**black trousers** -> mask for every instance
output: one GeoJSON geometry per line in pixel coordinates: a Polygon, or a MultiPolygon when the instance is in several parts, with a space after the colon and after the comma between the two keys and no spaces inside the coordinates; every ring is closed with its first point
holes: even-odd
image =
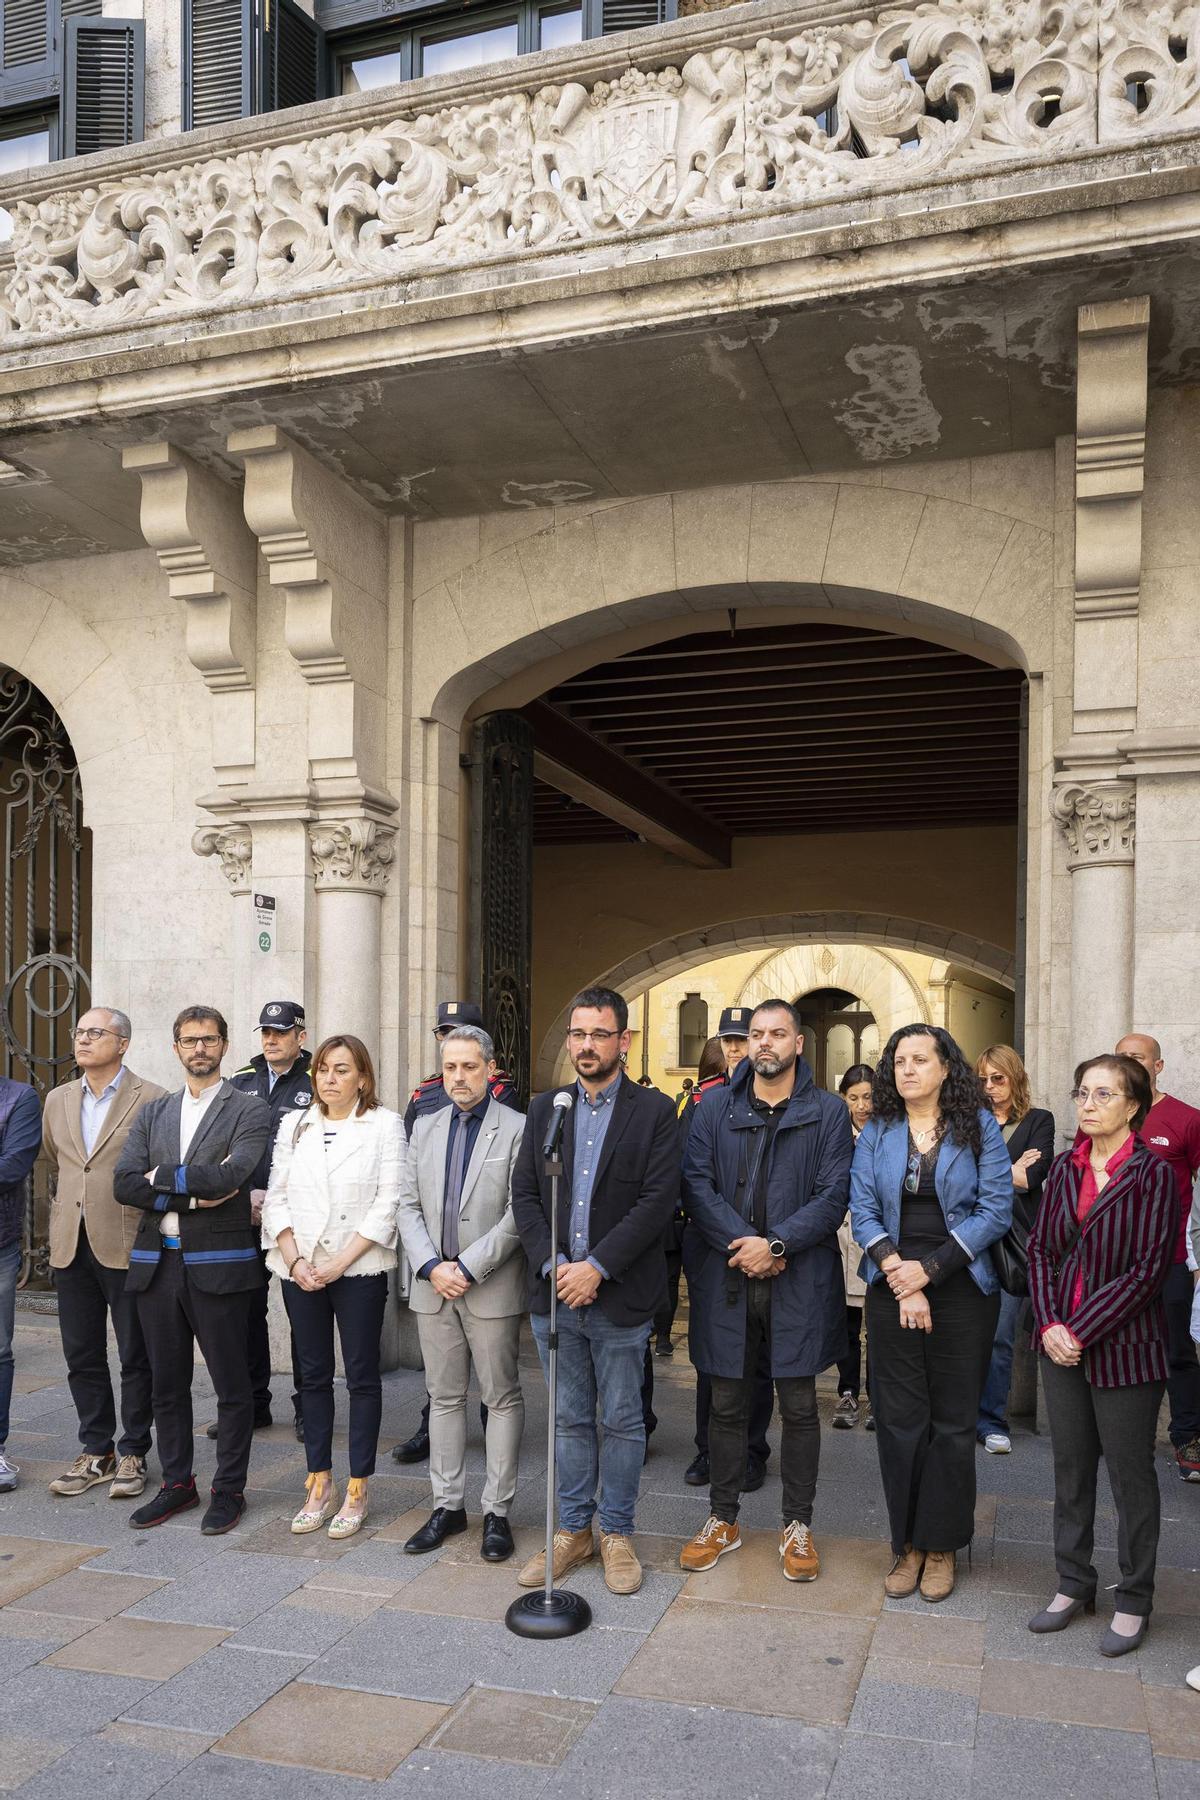
{"type": "MultiPolygon", "coordinates": [[[[247,1331],[247,1352],[256,1416],[260,1419],[270,1412],[272,1398],[271,1389],[271,1357],[268,1323],[269,1285],[271,1273],[267,1268],[264,1255],[264,1286],[252,1292],[247,1331]]],[[[293,1335],[291,1343],[291,1354],[293,1381],[292,1405],[295,1416],[300,1418],[300,1374],[299,1361],[293,1335]]]]}
{"type": "Polygon", "coordinates": [[[678,1305],[680,1282],[682,1270],[682,1248],[667,1248],[666,1254],[667,1276],[667,1295],[665,1303],[653,1316],[653,1336],[657,1338],[669,1338],[673,1325],[678,1305]]]}
{"type": "MultiPolygon", "coordinates": [[[[711,1376],[712,1403],[709,1424],[709,1448],[711,1479],[710,1510],[713,1515],[732,1524],[737,1519],[749,1444],[749,1424],[762,1354],[770,1352],[770,1281],[747,1280],[747,1310],[744,1373],[740,1379],[711,1376]]],[[[780,1454],[784,1525],[795,1519],[811,1526],[819,1466],[820,1430],[814,1377],[776,1379],[782,1425],[780,1454]]]]}
{"type": "Polygon", "coordinates": [[[1161,1381],[1110,1389],[1091,1386],[1082,1367],[1062,1368],[1043,1356],[1039,1358],[1054,1458],[1055,1488],[1054,1522],[1056,1567],[1060,1592],[1077,1599],[1095,1595],[1099,1578],[1092,1562],[1098,1464],[1103,1454],[1118,1517],[1118,1562],[1122,1574],[1114,1599],[1115,1609],[1143,1617],[1151,1612],[1162,1503],[1153,1454],[1164,1385],[1161,1381]]]}
{"type": "Polygon", "coordinates": [[[956,1551],[973,1538],[976,1491],[976,1429],[980,1398],[989,1365],[1000,1305],[1000,1294],[984,1297],[967,1270],[958,1271],[939,1287],[925,1289],[932,1313],[933,1332],[901,1327],[899,1305],[884,1281],[869,1286],[866,1303],[870,1364],[870,1389],[881,1475],[889,1517],[893,1554],[902,1554],[907,1544],[921,1550],[956,1551]]]}
{"type": "Polygon", "coordinates": [[[58,1301],[58,1319],[69,1387],[79,1420],[79,1437],[82,1448],[91,1455],[104,1455],[116,1449],[119,1456],[147,1457],[151,1443],[152,1407],[151,1368],[133,1296],[125,1294],[126,1270],[104,1266],[94,1255],[81,1220],[76,1253],[70,1264],[52,1273],[58,1301]],[[119,1355],[121,1436],[116,1440],[117,1415],[108,1361],[108,1319],[110,1312],[119,1355]]]}
{"type": "Polygon", "coordinates": [[[198,1289],[190,1278],[181,1253],[164,1249],[149,1286],[136,1295],[137,1310],[150,1361],[153,1383],[153,1409],[159,1456],[165,1484],[187,1484],[193,1479],[193,1427],[192,1386],[195,1344],[199,1344],[217,1399],[217,1463],[213,1491],[244,1493],[253,1432],[254,1405],[246,1356],[246,1318],[253,1290],[216,1294],[198,1289]]]}
{"type": "MultiPolygon", "coordinates": [[[[772,1450],[766,1436],[774,1412],[775,1386],[770,1374],[769,1350],[765,1341],[760,1345],[759,1360],[753,1380],[748,1425],[748,1452],[765,1465],[772,1450]]],[[[712,1399],[711,1378],[705,1373],[697,1370],[696,1389],[696,1429],[694,1441],[698,1451],[705,1456],[709,1453],[709,1426],[712,1399]]]]}
{"type": "Polygon", "coordinates": [[[300,1362],[301,1383],[300,1394],[307,1466],[310,1473],[331,1470],[334,1425],[335,1325],[341,1346],[349,1399],[349,1471],[352,1478],[366,1478],[374,1473],[382,1413],[380,1342],[387,1298],[388,1278],[386,1273],[357,1276],[346,1275],[314,1293],[304,1291],[293,1281],[284,1281],[283,1293],[300,1362]]]}
{"type": "Polygon", "coordinates": [[[847,1303],[846,1316],[848,1339],[847,1355],[837,1363],[837,1385],[839,1394],[850,1392],[856,1399],[860,1396],[862,1385],[862,1334],[865,1321],[865,1306],[861,1303],[856,1305],[847,1303]]]}
{"type": "Polygon", "coordinates": [[[1167,1323],[1169,1430],[1172,1443],[1178,1449],[1200,1437],[1200,1364],[1196,1344],[1190,1334],[1190,1319],[1195,1289],[1193,1275],[1185,1263],[1171,1267],[1162,1291],[1167,1323]]]}

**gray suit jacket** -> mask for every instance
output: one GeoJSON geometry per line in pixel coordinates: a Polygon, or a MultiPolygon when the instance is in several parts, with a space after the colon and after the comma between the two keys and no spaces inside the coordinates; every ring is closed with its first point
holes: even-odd
{"type": "MultiPolygon", "coordinates": [[[[512,1213],[511,1178],[524,1127],[524,1115],[491,1100],[484,1116],[465,1173],[459,1217],[460,1261],[473,1278],[464,1300],[469,1310],[481,1317],[507,1317],[525,1312],[526,1267],[512,1213]]],[[[403,1247],[413,1272],[408,1302],[413,1312],[436,1313],[444,1303],[431,1284],[415,1273],[432,1259],[441,1260],[446,1157],[452,1107],[416,1118],[401,1183],[398,1220],[403,1247]]]]}

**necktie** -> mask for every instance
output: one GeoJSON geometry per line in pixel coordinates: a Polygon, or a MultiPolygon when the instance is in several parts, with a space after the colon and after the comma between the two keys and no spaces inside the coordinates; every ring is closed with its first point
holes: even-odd
{"type": "Polygon", "coordinates": [[[448,1261],[456,1260],[459,1250],[459,1215],[464,1174],[468,1133],[468,1119],[466,1114],[459,1113],[454,1121],[455,1139],[452,1151],[443,1212],[443,1258],[448,1261]]]}

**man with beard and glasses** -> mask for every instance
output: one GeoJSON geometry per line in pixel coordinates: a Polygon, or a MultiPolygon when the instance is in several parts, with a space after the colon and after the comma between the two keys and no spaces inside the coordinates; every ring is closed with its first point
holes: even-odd
{"type": "Polygon", "coordinates": [[[189,1006],[178,1015],[173,1027],[174,1049],[187,1077],[182,1091],[152,1100],[136,1116],[114,1172],[113,1193],[119,1203],[141,1209],[125,1291],[134,1295],[151,1367],[154,1419],[163,1483],[158,1495],[130,1515],[133,1528],[154,1527],[199,1504],[193,1469],[192,1385],[195,1342],[199,1344],[217,1395],[217,1462],[210,1503],[200,1527],[205,1536],[232,1530],[242,1516],[254,1418],[253,1390],[246,1350],[249,1303],[263,1276],[251,1206],[252,1181],[269,1144],[271,1115],[263,1099],[240,1092],[219,1073],[229,1037],[225,1019],[211,1006],[189,1006]]]}
{"type": "Polygon", "coordinates": [[[811,1529],[819,1460],[819,1425],[814,1377],[846,1353],[845,1305],[838,1231],[846,1212],[853,1141],[847,1108],[838,1096],[819,1091],[801,1054],[803,1038],[795,1008],[779,998],[758,1005],[749,1022],[747,1058],[734,1069],[729,1084],[705,1094],[692,1121],[683,1167],[684,1204],[700,1247],[688,1261],[693,1360],[712,1380],[709,1450],[711,1470],[710,1518],[681,1554],[681,1567],[692,1572],[710,1569],[724,1553],[740,1548],[739,1494],[746,1466],[749,1418],[761,1345],[766,1344],[780,1405],[783,1506],[780,1550],[783,1576],[792,1581],[813,1581],[820,1571],[811,1529]]]}
{"type": "MultiPolygon", "coordinates": [[[[594,1557],[593,1519],[598,1510],[605,1583],[614,1594],[632,1594],[641,1586],[642,1570],[633,1546],[634,1515],[646,1442],[641,1396],[644,1357],[653,1318],[666,1292],[665,1230],[674,1213],[679,1183],[675,1110],[669,1098],[626,1077],[621,1065],[629,1046],[628,1005],[615,991],[595,986],[579,993],[570,1004],[566,1048],[577,1078],[563,1136],[557,1246],[550,1241],[550,1186],[542,1153],[552,1113],[553,1092],[538,1095],[532,1102],[513,1178],[513,1212],[529,1264],[533,1331],[544,1368],[548,1367],[549,1281],[555,1280],[558,1300],[557,1485],[559,1524],[553,1543],[553,1581],[594,1557]]],[[[517,1579],[525,1587],[541,1587],[545,1577],[544,1550],[523,1567],[517,1579]]]]}

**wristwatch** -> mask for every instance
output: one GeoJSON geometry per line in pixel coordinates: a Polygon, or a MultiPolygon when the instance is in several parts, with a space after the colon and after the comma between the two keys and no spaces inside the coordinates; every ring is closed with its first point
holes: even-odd
{"type": "Polygon", "coordinates": [[[773,1238],[768,1241],[768,1247],[772,1256],[776,1258],[781,1258],[785,1255],[786,1247],[782,1240],[778,1238],[773,1238]]]}

